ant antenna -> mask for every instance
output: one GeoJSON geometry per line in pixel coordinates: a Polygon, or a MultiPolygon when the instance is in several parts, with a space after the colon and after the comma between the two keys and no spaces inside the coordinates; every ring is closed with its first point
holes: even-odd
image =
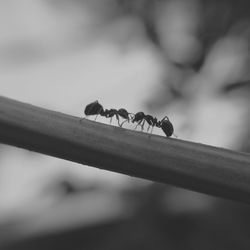
{"type": "Polygon", "coordinates": [[[136,130],[139,124],[138,122],[136,126],[134,129],[135,130],[136,130]]]}
{"type": "Polygon", "coordinates": [[[168,116],[167,116],[163,117],[163,119],[161,121],[161,122],[165,120],[166,118],[169,122],[169,120],[168,116]]]}

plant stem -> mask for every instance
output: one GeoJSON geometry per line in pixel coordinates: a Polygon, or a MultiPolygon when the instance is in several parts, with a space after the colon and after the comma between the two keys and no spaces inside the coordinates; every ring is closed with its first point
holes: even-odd
{"type": "Polygon", "coordinates": [[[250,155],[248,154],[200,144],[138,132],[83,119],[75,117],[12,100],[4,97],[0,97],[0,142],[12,145],[56,157],[75,162],[128,175],[165,183],[171,184],[196,191],[250,203],[250,155]]]}

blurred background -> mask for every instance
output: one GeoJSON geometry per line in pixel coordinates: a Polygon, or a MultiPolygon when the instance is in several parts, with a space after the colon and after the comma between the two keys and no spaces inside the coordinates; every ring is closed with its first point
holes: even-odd
{"type": "MultiPolygon", "coordinates": [[[[246,152],[250,152],[250,77],[249,73],[250,3],[246,0],[235,1],[231,0],[106,0],[0,0],[0,95],[79,117],[84,117],[84,106],[97,99],[106,108],[125,108],[131,112],[143,111],[159,118],[168,115],[175,128],[175,133],[179,139],[187,140],[246,152]]],[[[155,183],[89,167],[0,144],[0,249],[67,249],[176,249],[195,250],[250,249],[250,209],[247,205],[165,185],[155,183]]],[[[97,118],[97,122],[110,123],[105,119],[97,118]]],[[[156,128],[153,133],[163,135],[162,131],[156,128]]]]}

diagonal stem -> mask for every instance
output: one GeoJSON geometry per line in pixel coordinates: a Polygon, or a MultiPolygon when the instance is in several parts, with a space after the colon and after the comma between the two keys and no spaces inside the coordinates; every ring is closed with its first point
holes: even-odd
{"type": "Polygon", "coordinates": [[[205,193],[250,203],[250,155],[220,148],[154,135],[148,136],[147,134],[103,124],[85,119],[79,122],[81,118],[41,108],[6,98],[0,96],[0,142],[38,152],[67,160],[133,176],[170,184],[205,193]]]}

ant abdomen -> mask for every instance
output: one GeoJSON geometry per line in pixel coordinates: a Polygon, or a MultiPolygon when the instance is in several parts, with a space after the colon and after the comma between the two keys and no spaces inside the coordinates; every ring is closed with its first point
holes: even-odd
{"type": "Polygon", "coordinates": [[[85,108],[84,112],[86,116],[91,115],[97,115],[103,112],[103,108],[101,104],[98,103],[98,101],[95,101],[95,102],[88,104],[85,108]]]}
{"type": "Polygon", "coordinates": [[[169,137],[172,136],[174,132],[174,129],[172,123],[168,120],[163,120],[161,123],[161,127],[164,132],[168,138],[169,137]]]}

